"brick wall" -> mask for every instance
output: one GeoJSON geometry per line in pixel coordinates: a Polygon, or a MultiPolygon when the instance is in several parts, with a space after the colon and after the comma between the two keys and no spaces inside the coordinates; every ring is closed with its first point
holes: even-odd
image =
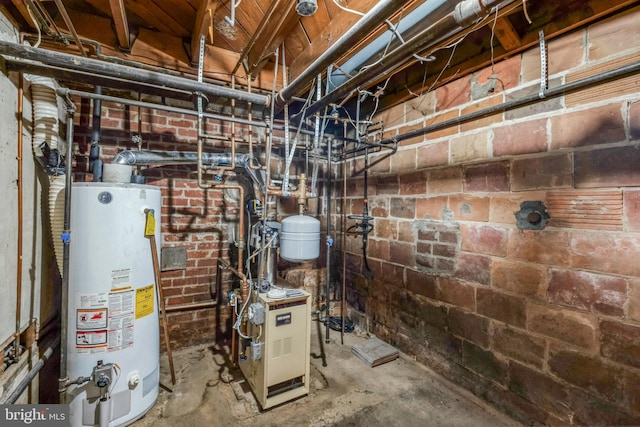
{"type": "MultiPolygon", "coordinates": [[[[186,267],[161,272],[161,283],[167,307],[214,301],[218,304],[212,308],[190,309],[167,313],[169,333],[173,349],[230,338],[232,312],[227,300],[228,291],[239,287],[239,281],[228,271],[223,271],[219,286],[217,279],[217,264],[219,259],[231,260],[231,265],[236,266],[237,253],[232,243],[237,237],[239,203],[237,190],[225,191],[218,189],[203,190],[197,185],[196,165],[168,166],[153,166],[134,167],[134,173],[145,176],[147,184],[161,187],[162,200],[161,215],[162,248],[177,247],[186,249],[186,267]]],[[[197,148],[196,116],[128,106],[120,103],[103,102],[101,120],[101,159],[108,164],[120,150],[135,150],[139,148],[132,136],[141,136],[141,150],[152,150],[195,152],[197,148]]],[[[250,132],[258,150],[264,147],[264,128],[252,128],[205,118],[206,134],[214,137],[207,140],[204,150],[208,152],[230,152],[230,135],[235,135],[238,152],[248,152],[247,139],[250,132]]],[[[92,134],[92,100],[77,99],[78,112],[75,116],[74,139],[79,146],[75,155],[75,181],[91,180],[92,176],[88,173],[89,150],[92,134]]],[[[308,263],[298,267],[285,262],[279,269],[284,270],[294,267],[290,273],[282,272],[292,284],[308,289],[314,296],[314,304],[318,305],[320,297],[316,288],[324,273],[320,270],[310,271],[314,266],[308,263]]],[[[295,199],[282,199],[274,207],[278,219],[299,212],[295,199]]],[[[272,178],[281,179],[284,168],[277,148],[272,157],[272,178]]],[[[291,183],[297,183],[297,175],[303,171],[296,159],[291,169],[291,183]]],[[[232,171],[225,171],[225,182],[232,184],[243,180],[232,171]]],[[[307,214],[316,215],[319,208],[316,200],[311,200],[307,207],[307,214]]],[[[275,145],[282,144],[283,132],[277,132],[273,139],[275,145]]],[[[212,183],[213,175],[205,174],[205,183],[212,183]]],[[[147,97],[142,101],[157,102],[162,100],[147,97]]],[[[175,106],[191,109],[191,104],[175,106]]]]}
{"type": "MultiPolygon", "coordinates": [[[[523,422],[556,425],[640,425],[640,210],[640,76],[636,74],[441,130],[401,142],[397,153],[375,164],[370,171],[369,201],[375,220],[367,259],[375,277],[366,280],[359,236],[347,236],[348,300],[354,309],[366,312],[372,332],[523,422]],[[516,229],[515,214],[523,201],[543,201],[551,219],[544,231],[516,229]]],[[[539,49],[533,49],[482,70],[377,115],[384,122],[386,136],[396,135],[539,91],[539,49]],[[491,75],[500,79],[493,89],[487,83],[491,75]]],[[[639,7],[548,43],[550,87],[557,86],[637,61],[640,56],[639,7]]],[[[362,177],[349,180],[347,214],[362,213],[362,177]]],[[[352,173],[362,165],[361,159],[350,165],[352,173]]]]}

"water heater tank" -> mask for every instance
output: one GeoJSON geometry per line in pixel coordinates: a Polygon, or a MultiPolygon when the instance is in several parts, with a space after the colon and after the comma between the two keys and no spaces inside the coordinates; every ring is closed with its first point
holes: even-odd
{"type": "Polygon", "coordinates": [[[159,378],[159,329],[154,270],[149,237],[145,237],[146,209],[154,209],[156,219],[155,230],[156,244],[160,248],[160,219],[161,197],[159,187],[125,183],[74,183],[72,190],[68,330],[67,339],[68,377],[72,379],[93,376],[92,380],[79,386],[71,386],[67,392],[67,401],[70,405],[70,424],[75,427],[90,425],[120,426],[129,424],[141,417],[153,406],[158,396],[159,378]],[[98,375],[107,377],[108,386],[100,388],[98,375]],[[100,392],[109,392],[109,400],[100,404],[100,392]]]}
{"type": "Polygon", "coordinates": [[[306,261],[318,258],[319,254],[320,230],[320,221],[313,217],[302,215],[296,215],[285,218],[282,223],[280,242],[280,255],[283,259],[294,262],[299,262],[306,261]]]}

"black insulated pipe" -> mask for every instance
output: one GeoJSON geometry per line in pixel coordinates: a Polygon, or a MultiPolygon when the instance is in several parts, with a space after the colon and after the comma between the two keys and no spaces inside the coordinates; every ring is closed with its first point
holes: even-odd
{"type": "Polygon", "coordinates": [[[162,86],[169,90],[185,91],[205,95],[211,99],[220,97],[247,102],[261,106],[267,106],[271,103],[269,96],[246,92],[225,87],[197,81],[190,79],[132,67],[89,58],[52,51],[0,40],[0,54],[30,60],[42,62],[47,65],[56,66],[72,70],[88,71],[112,78],[124,79],[129,81],[162,86]]]}
{"type": "Polygon", "coordinates": [[[552,98],[593,85],[622,77],[626,75],[640,72],[640,62],[625,66],[552,88],[547,89],[541,92],[474,112],[452,119],[418,129],[399,135],[381,140],[379,144],[383,145],[396,144],[401,141],[423,135],[463,123],[485,117],[499,112],[506,111],[537,102],[545,99],[552,98]]]}
{"type": "Polygon", "coordinates": [[[98,97],[93,98],[92,127],[92,136],[90,145],[89,164],[89,169],[93,176],[93,182],[99,182],[102,180],[102,169],[103,163],[100,159],[100,148],[99,146],[101,134],[101,100],[99,97],[102,93],[102,86],[95,86],[95,93],[98,97]]]}

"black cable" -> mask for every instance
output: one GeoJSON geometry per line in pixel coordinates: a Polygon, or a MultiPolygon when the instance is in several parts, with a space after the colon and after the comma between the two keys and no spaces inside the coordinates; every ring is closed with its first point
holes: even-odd
{"type": "MultiPolygon", "coordinates": [[[[327,323],[327,317],[321,317],[320,314],[326,310],[325,306],[323,305],[318,313],[318,321],[326,325],[331,329],[335,331],[342,331],[342,316],[329,316],[329,319],[327,323]]],[[[346,317],[344,321],[344,332],[349,333],[353,332],[355,328],[355,324],[352,318],[346,317]]]]}
{"type": "MultiPolygon", "coordinates": [[[[363,215],[362,236],[363,244],[362,248],[363,252],[364,275],[369,278],[373,276],[373,272],[368,264],[367,253],[367,243],[369,231],[368,223],[369,219],[368,196],[368,149],[366,147],[364,157],[364,175],[363,206],[363,215]]],[[[372,225],[371,230],[374,229],[372,225]]]]}

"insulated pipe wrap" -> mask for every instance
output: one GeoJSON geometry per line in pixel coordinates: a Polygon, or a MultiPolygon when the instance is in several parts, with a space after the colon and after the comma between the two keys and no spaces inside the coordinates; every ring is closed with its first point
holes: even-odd
{"type": "Polygon", "coordinates": [[[49,176],[50,183],[48,196],[50,224],[55,256],[61,277],[63,276],[63,258],[64,244],[61,239],[64,229],[65,190],[65,186],[66,175],[60,175],[58,176],[49,176]]]}
{"type": "Polygon", "coordinates": [[[470,25],[478,19],[484,16],[484,7],[480,0],[466,0],[457,4],[454,11],[454,18],[457,24],[463,27],[466,27],[470,25]]]}
{"type": "MultiPolygon", "coordinates": [[[[128,165],[166,165],[197,164],[198,160],[198,152],[160,151],[134,151],[128,150],[119,152],[111,162],[115,164],[128,165]]],[[[244,169],[257,187],[261,189],[264,185],[264,179],[255,169],[251,168],[251,159],[249,154],[239,153],[235,153],[235,165],[244,169]]],[[[233,163],[231,153],[202,153],[202,162],[204,165],[219,166],[229,166],[233,163]]]]}
{"type": "Polygon", "coordinates": [[[31,76],[31,88],[33,115],[33,151],[38,158],[43,156],[40,146],[44,142],[51,150],[58,149],[59,131],[58,104],[55,83],[53,79],[47,77],[31,76]]]}

